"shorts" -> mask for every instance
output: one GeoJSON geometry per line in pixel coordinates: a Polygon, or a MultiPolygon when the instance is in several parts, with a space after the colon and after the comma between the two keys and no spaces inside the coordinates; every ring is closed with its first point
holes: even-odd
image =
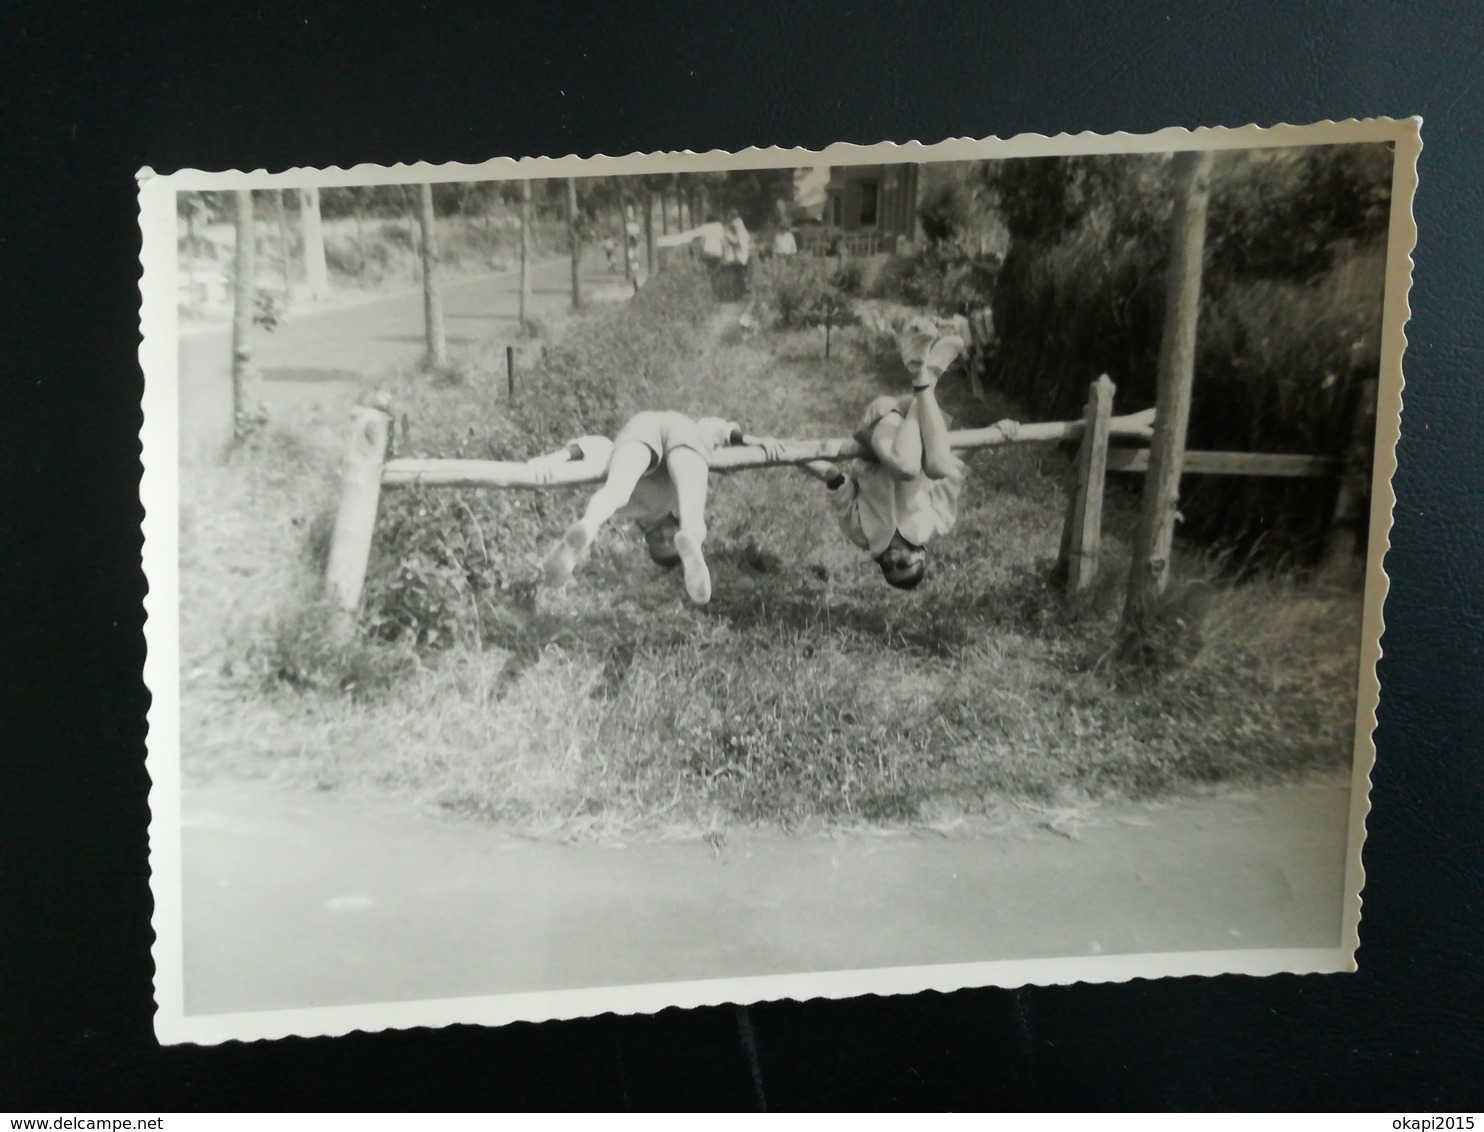
{"type": "Polygon", "coordinates": [[[687,448],[695,451],[708,461],[715,442],[697,422],[681,413],[670,411],[645,411],[632,416],[614,437],[614,448],[639,442],[649,448],[651,455],[646,475],[653,473],[661,467],[666,453],[674,449],[687,448]]]}

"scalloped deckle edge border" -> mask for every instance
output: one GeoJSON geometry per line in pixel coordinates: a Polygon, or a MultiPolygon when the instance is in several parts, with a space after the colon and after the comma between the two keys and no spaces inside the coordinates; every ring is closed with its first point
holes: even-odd
{"type": "Polygon", "coordinates": [[[141,366],[145,375],[142,480],[147,656],[143,675],[151,693],[147,767],[151,780],[149,831],[158,1040],[197,1044],[465,1024],[495,1025],[735,1003],[913,993],[990,986],[1058,985],[1197,975],[1343,972],[1355,970],[1364,879],[1362,860],[1380,689],[1377,676],[1384,622],[1381,609],[1390,583],[1383,566],[1390,543],[1403,389],[1402,365],[1416,235],[1414,214],[1421,118],[1326,121],[1309,125],[1171,128],[1147,134],[1064,134],[863,145],[842,142],[818,150],[776,147],[723,151],[493,159],[482,163],[359,165],[345,168],[232,171],[181,170],[165,176],[147,168],[138,173],[141,226],[141,366]],[[681,172],[819,164],[887,164],[1081,154],[1142,153],[1371,142],[1395,143],[1370,529],[1360,657],[1345,889],[1334,949],[1242,950],[984,962],[741,978],[188,1017],[184,1012],[184,977],[179,750],[178,467],[174,194],[178,190],[247,187],[327,186],[681,172]]]}

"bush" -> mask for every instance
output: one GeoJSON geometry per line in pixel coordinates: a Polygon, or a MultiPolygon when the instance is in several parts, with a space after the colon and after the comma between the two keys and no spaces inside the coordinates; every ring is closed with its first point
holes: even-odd
{"type": "Polygon", "coordinates": [[[850,263],[835,269],[830,260],[801,256],[770,260],[758,266],[754,273],[754,292],[778,329],[805,329],[823,325],[827,322],[836,327],[857,325],[859,320],[850,304],[850,296],[859,292],[862,278],[859,267],[850,263]]]}

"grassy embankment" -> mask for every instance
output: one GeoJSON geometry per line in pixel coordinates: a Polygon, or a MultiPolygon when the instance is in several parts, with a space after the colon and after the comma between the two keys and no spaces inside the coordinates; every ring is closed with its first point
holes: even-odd
{"type": "MultiPolygon", "coordinates": [[[[1359,596],[1267,578],[1238,587],[1200,582],[1178,600],[1177,660],[1162,671],[1130,673],[1111,664],[1132,500],[1114,494],[1107,513],[1111,550],[1099,594],[1074,606],[1046,584],[1070,484],[1066,455],[1031,444],[973,456],[958,529],[933,548],[929,578],[915,593],[895,592],[835,528],[820,486],[786,469],[713,477],[709,546],[716,596],[704,610],[686,603],[679,577],[652,566],[632,530],[610,529],[562,594],[534,591],[540,554],[580,508],[580,491],[388,493],[368,593],[368,626],[383,639],[336,647],[313,600],[327,510],[334,504],[335,441],[281,431],[188,483],[183,535],[184,752],[188,774],[266,776],[320,788],[389,787],[540,835],[686,829],[738,821],[942,821],[1015,803],[1071,805],[1102,797],[1148,798],[1219,782],[1260,782],[1349,763],[1359,622],[1359,596]]],[[[580,320],[510,405],[494,348],[465,358],[463,381],[435,385],[409,374],[394,391],[420,454],[530,456],[579,431],[610,431],[638,407],[733,415],[752,431],[801,437],[846,434],[871,396],[901,386],[904,373],[882,337],[861,326],[837,333],[828,363],[815,332],[766,332],[744,339],[684,270],[658,278],[635,303],[580,320]]],[[[966,399],[952,376],[943,398],[964,427],[998,417],[966,399]]],[[[1179,564],[1187,581],[1206,573],[1197,559],[1179,564]]]]}

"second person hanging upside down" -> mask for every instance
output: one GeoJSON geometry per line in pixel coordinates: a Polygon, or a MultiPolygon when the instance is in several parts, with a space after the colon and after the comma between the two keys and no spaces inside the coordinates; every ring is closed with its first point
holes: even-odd
{"type": "MultiPolygon", "coordinates": [[[[843,534],[872,557],[888,583],[900,589],[916,588],[926,574],[926,544],[954,527],[966,467],[950,448],[947,423],[935,397],[936,382],[965,349],[961,336],[941,331],[952,328],[925,322],[910,325],[899,339],[900,354],[912,377],[912,392],[904,397],[882,396],[870,404],[854,437],[871,451],[871,459],[857,461],[847,472],[821,460],[804,465],[803,471],[827,484],[843,534]]],[[[1004,419],[995,426],[1008,441],[1018,433],[1018,422],[1004,419]]]]}

